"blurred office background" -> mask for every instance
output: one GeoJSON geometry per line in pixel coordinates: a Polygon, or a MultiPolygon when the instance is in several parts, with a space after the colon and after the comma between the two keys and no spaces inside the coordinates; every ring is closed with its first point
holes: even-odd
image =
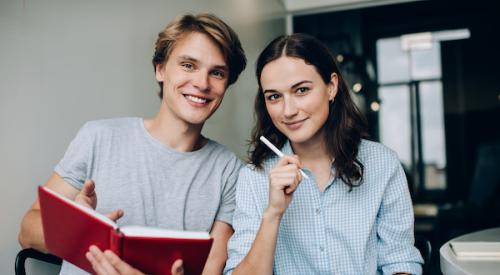
{"type": "MultiPolygon", "coordinates": [[[[2,172],[0,210],[0,274],[12,274],[15,255],[20,248],[16,240],[20,220],[35,198],[36,186],[44,183],[81,125],[87,120],[126,116],[154,116],[160,106],[151,61],[156,34],[175,16],[187,12],[212,12],[221,17],[237,31],[247,54],[248,66],[238,82],[229,89],[221,107],[207,123],[203,133],[227,146],[242,158],[246,157],[246,145],[253,121],[253,99],[257,89],[253,71],[256,57],[265,44],[277,35],[293,32],[306,32],[329,44],[351,88],[357,104],[369,120],[371,138],[385,144],[397,152],[406,171],[415,207],[417,234],[430,240],[433,246],[431,274],[439,274],[438,250],[440,245],[453,237],[476,230],[500,225],[499,197],[500,185],[500,80],[497,67],[500,62],[498,31],[500,24],[500,11],[489,1],[329,0],[300,1],[296,0],[250,0],[124,1],[0,0],[0,168],[2,172]]],[[[51,274],[56,270],[34,263],[32,268],[51,274]]]]}
{"type": "MultiPolygon", "coordinates": [[[[441,274],[439,267],[439,248],[446,241],[463,234],[500,225],[500,80],[497,67],[500,61],[498,30],[500,26],[500,10],[489,1],[408,1],[385,5],[364,6],[350,1],[351,6],[317,7],[298,12],[293,17],[293,31],[312,34],[327,43],[336,54],[337,60],[349,83],[360,107],[369,120],[371,137],[396,151],[406,172],[414,204],[415,218],[415,233],[431,242],[433,250],[429,268],[430,274],[441,274]]],[[[377,4],[377,1],[363,1],[367,4],[377,4]]]]}

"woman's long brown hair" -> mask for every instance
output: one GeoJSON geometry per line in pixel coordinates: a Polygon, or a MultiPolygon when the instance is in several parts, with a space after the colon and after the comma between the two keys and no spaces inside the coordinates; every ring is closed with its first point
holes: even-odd
{"type": "Polygon", "coordinates": [[[350,97],[349,90],[337,66],[333,56],[324,44],[312,36],[297,33],[291,35],[281,36],[273,40],[260,54],[256,64],[256,76],[258,81],[259,89],[255,99],[255,107],[256,123],[253,129],[250,144],[250,163],[261,169],[263,161],[274,154],[259,140],[259,136],[265,136],[280,149],[285,143],[288,138],[275,127],[267,111],[261,84],[261,74],[265,65],[282,56],[286,56],[303,59],[306,63],[314,66],[325,83],[330,83],[331,74],[335,72],[338,76],[338,90],[334,101],[330,105],[328,118],[323,127],[325,134],[325,143],[329,154],[334,160],[333,164],[336,170],[336,176],[349,186],[349,190],[361,184],[364,172],[364,167],[357,157],[362,137],[367,137],[366,130],[366,121],[350,97]]]}

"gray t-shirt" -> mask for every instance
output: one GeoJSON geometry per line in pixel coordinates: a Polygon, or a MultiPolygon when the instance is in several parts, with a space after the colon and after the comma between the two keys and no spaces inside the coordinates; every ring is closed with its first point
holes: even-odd
{"type": "MultiPolygon", "coordinates": [[[[181,230],[210,231],[212,224],[216,220],[231,224],[235,203],[235,184],[241,164],[237,156],[221,145],[211,140],[201,149],[191,152],[180,152],[166,146],[153,138],[145,128],[143,118],[121,118],[87,122],[72,141],[63,158],[55,168],[56,172],[67,182],[80,190],[86,178],[95,180],[98,199],[97,212],[108,213],[119,208],[124,210],[124,216],[118,221],[118,225],[139,225],[181,230]]],[[[60,274],[88,274],[80,269],[64,261],[60,274]]]]}

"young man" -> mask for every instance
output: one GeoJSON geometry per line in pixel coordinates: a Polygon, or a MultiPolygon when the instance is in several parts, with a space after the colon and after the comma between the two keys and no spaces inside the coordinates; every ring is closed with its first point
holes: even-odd
{"type": "MultiPolygon", "coordinates": [[[[204,270],[204,274],[221,274],[227,257],[226,244],[232,233],[231,223],[234,206],[235,182],[241,165],[239,159],[223,146],[202,136],[201,131],[204,123],[218,108],[228,86],[234,83],[246,65],[245,55],[235,32],[221,20],[213,15],[201,14],[196,16],[186,15],[176,18],[158,35],[153,63],[157,80],[160,86],[161,108],[153,119],[125,118],[88,122],[82,127],[45,185],[53,190],[103,213],[108,213],[113,220],[122,217],[117,223],[143,225],[182,230],[199,230],[210,231],[214,243],[204,270]]],[[[23,218],[19,239],[22,246],[45,250],[38,199],[23,218]]],[[[109,252],[104,253],[93,247],[87,256],[98,274],[139,273],[109,252]]],[[[62,265],[61,274],[87,274],[80,269],[66,262],[62,265]]],[[[173,265],[172,271],[182,270],[181,260],[173,265]]]]}

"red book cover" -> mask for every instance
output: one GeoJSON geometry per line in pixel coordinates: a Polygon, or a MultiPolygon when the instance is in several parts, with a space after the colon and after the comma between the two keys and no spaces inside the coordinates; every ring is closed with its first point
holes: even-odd
{"type": "Polygon", "coordinates": [[[183,259],[185,274],[201,274],[210,250],[213,240],[207,232],[176,231],[140,226],[124,226],[120,227],[110,219],[94,210],[78,204],[41,185],[38,190],[41,212],[45,243],[49,252],[91,273],[93,270],[85,255],[91,245],[96,245],[102,250],[112,250],[126,262],[145,273],[150,274],[170,274],[171,266],[176,259],[183,259]]]}

